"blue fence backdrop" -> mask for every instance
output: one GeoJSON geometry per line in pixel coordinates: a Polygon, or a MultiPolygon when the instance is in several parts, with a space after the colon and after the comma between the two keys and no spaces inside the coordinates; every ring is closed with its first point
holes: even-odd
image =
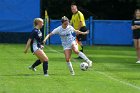
{"type": "Polygon", "coordinates": [[[102,44],[117,45],[132,45],[133,42],[132,37],[131,22],[132,21],[124,21],[108,20],[102,20],[98,21],[100,20],[96,20],[93,22],[93,26],[94,38],[93,37],[94,44],[102,44]]]}
{"type": "MultiPolygon", "coordinates": [[[[90,20],[86,20],[86,25],[89,30],[90,30],[90,34],[87,37],[87,41],[83,42],[85,44],[92,45],[96,44],[105,45],[132,45],[133,43],[132,34],[131,25],[131,21],[125,20],[121,21],[123,20],[92,20],[92,16],[91,18],[88,19],[90,20]]],[[[50,23],[50,32],[55,28],[60,25],[61,25],[61,21],[59,20],[51,20],[50,23]]],[[[57,35],[55,35],[51,37],[50,40],[49,44],[61,44],[60,37],[57,35]]]]}
{"type": "Polygon", "coordinates": [[[0,3],[0,32],[31,32],[31,31],[33,27],[33,19],[37,17],[40,17],[40,0],[1,0],[0,3]]]}
{"type": "MultiPolygon", "coordinates": [[[[26,33],[27,32],[31,32],[33,28],[33,19],[37,17],[40,17],[40,0],[1,0],[0,5],[0,32],[18,32],[16,33],[22,32],[26,33]]],[[[132,37],[131,25],[131,21],[125,20],[121,21],[123,20],[117,21],[119,20],[92,20],[95,18],[90,17],[86,22],[87,27],[90,31],[89,35],[87,37],[87,41],[83,42],[85,44],[92,45],[96,44],[115,45],[132,45],[133,42],[132,37]]],[[[49,26],[48,25],[45,27],[49,27],[49,30],[47,29],[48,30],[47,33],[51,32],[52,30],[61,24],[60,20],[50,20],[49,26]]],[[[60,37],[57,35],[51,37],[47,44],[61,44],[60,37]]]]}

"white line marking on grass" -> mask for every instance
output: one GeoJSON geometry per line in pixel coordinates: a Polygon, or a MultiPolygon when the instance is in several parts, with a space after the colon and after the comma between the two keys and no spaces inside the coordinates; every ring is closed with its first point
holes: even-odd
{"type": "Polygon", "coordinates": [[[140,87],[128,82],[123,81],[115,78],[103,72],[97,71],[96,72],[98,73],[105,76],[106,77],[110,79],[118,82],[123,84],[134,88],[140,90],[140,87]]]}
{"type": "MultiPolygon", "coordinates": [[[[131,87],[136,89],[140,90],[140,87],[128,82],[123,81],[115,78],[103,72],[97,71],[96,72],[98,73],[105,76],[106,77],[112,80],[116,81],[120,83],[131,87]]],[[[64,54],[50,47],[48,47],[49,49],[60,54],[64,54]]],[[[73,61],[77,61],[75,60],[73,59],[73,61]]]]}

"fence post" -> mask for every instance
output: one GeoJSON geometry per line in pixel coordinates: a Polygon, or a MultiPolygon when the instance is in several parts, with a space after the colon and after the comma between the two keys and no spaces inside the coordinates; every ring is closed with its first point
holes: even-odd
{"type": "Polygon", "coordinates": [[[89,43],[91,47],[93,43],[92,39],[93,37],[93,29],[92,24],[93,18],[94,17],[90,16],[89,23],[90,26],[89,27],[90,33],[89,31],[90,39],[90,43],[89,43]]]}
{"type": "MultiPolygon", "coordinates": [[[[46,35],[50,34],[49,33],[49,19],[47,19],[46,26],[47,30],[46,28],[46,35]]],[[[49,40],[48,41],[47,39],[46,44],[49,45],[49,40]]]]}

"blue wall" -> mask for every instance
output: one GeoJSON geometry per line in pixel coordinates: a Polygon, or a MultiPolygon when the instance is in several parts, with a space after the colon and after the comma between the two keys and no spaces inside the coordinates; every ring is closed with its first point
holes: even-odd
{"type": "MultiPolygon", "coordinates": [[[[90,33],[87,37],[87,41],[83,43],[85,44],[89,44],[91,39],[93,42],[93,46],[94,44],[113,45],[132,45],[133,42],[132,37],[131,25],[131,21],[123,20],[125,21],[115,20],[94,20],[90,22],[88,19],[86,22],[88,30],[89,29],[91,29],[90,26],[90,24],[92,24],[91,28],[92,26],[92,31],[90,31],[90,33]]],[[[62,24],[61,23],[60,20],[51,20],[50,23],[50,31],[51,31],[58,26],[62,24]]],[[[55,35],[50,38],[50,44],[61,44],[60,37],[57,35],[55,35]]]]}
{"type": "Polygon", "coordinates": [[[32,28],[33,28],[33,19],[36,17],[40,17],[40,0],[1,0],[0,5],[0,32],[31,32],[32,28]]]}
{"type": "Polygon", "coordinates": [[[132,34],[131,25],[131,21],[124,21],[108,20],[95,20],[93,23],[94,34],[93,37],[94,39],[93,40],[94,44],[102,44],[117,45],[131,45],[133,41],[132,40],[132,34]]]}

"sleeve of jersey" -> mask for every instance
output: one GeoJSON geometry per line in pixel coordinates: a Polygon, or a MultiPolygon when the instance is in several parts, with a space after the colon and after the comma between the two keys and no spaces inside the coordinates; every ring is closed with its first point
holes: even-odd
{"type": "Polygon", "coordinates": [[[79,17],[80,21],[84,21],[84,17],[82,13],[79,13],[79,17]]]}
{"type": "Polygon", "coordinates": [[[73,16],[70,21],[70,25],[73,25],[73,16]]]}
{"type": "Polygon", "coordinates": [[[29,38],[33,40],[35,38],[35,34],[34,31],[32,31],[29,37],[29,38]]]}
{"type": "Polygon", "coordinates": [[[73,34],[75,29],[71,26],[70,25],[71,32],[72,32],[73,34]]]}
{"type": "Polygon", "coordinates": [[[59,30],[59,28],[56,28],[50,33],[54,34],[58,34],[59,30]]]}
{"type": "Polygon", "coordinates": [[[29,38],[33,40],[35,37],[35,33],[36,35],[35,31],[32,31],[29,37],[29,38]]]}

